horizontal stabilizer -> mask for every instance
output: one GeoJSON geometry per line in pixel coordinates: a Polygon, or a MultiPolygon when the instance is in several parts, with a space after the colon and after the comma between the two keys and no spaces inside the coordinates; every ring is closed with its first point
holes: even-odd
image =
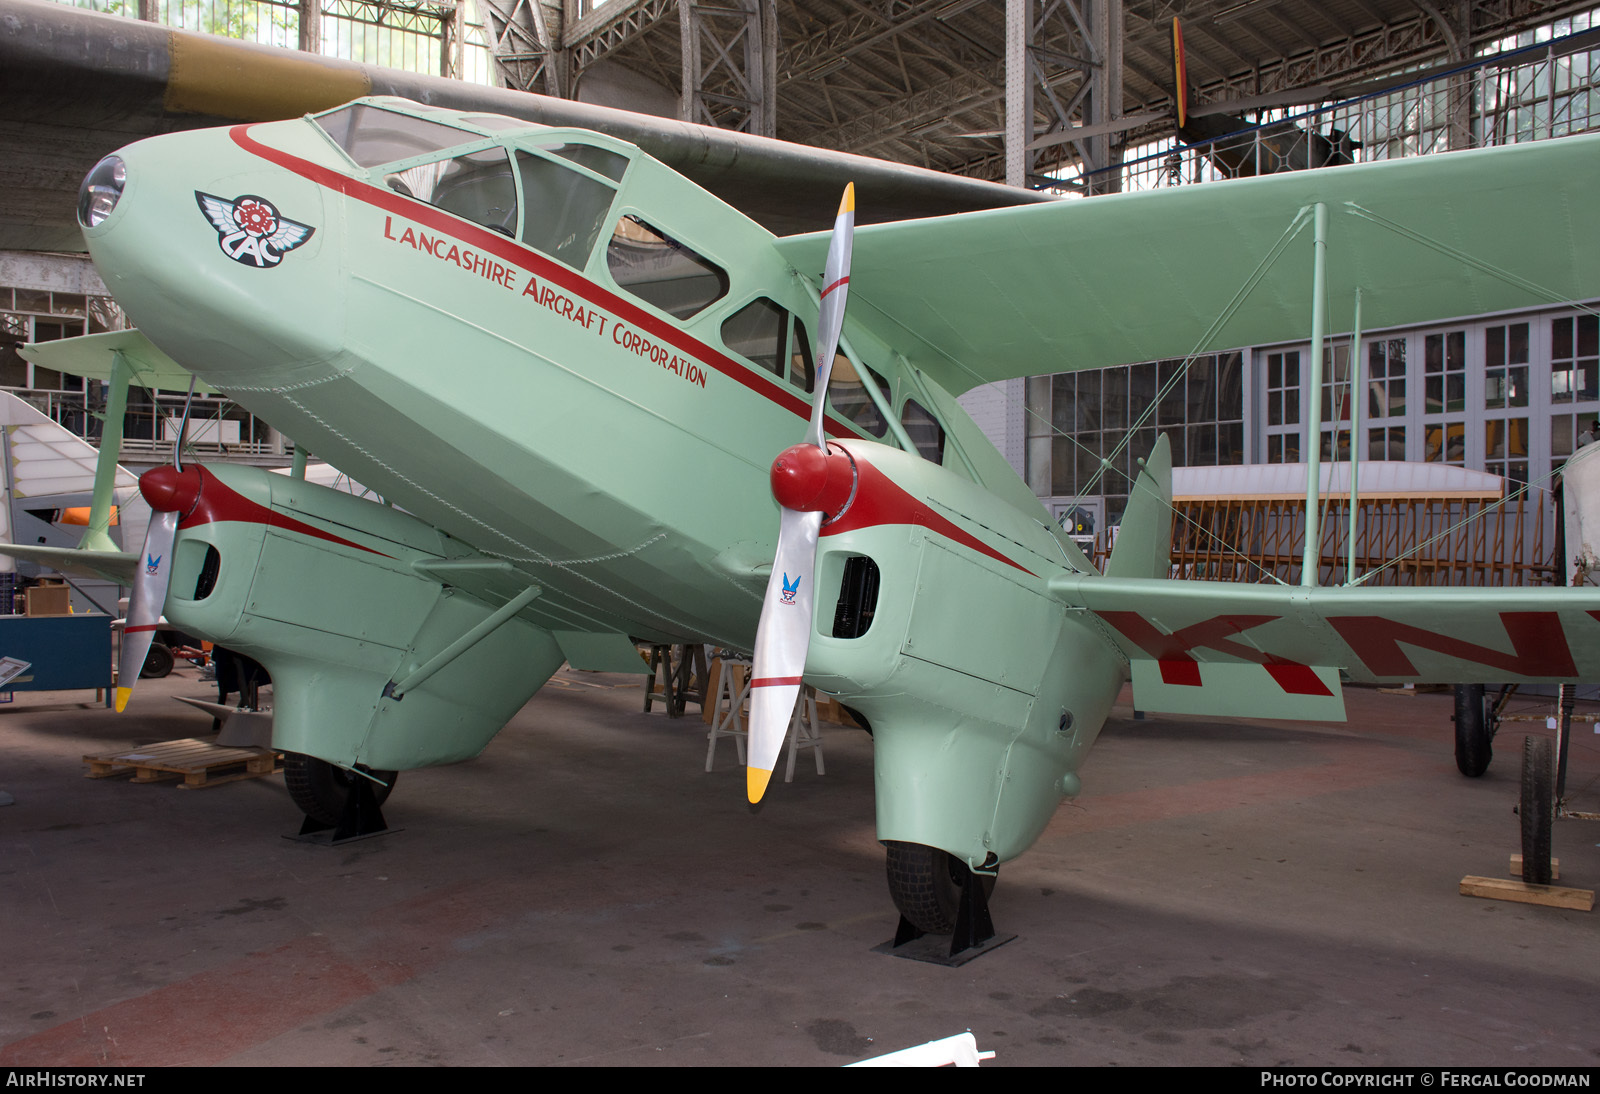
{"type": "Polygon", "coordinates": [[[1143,711],[1191,715],[1245,716],[1292,720],[1344,721],[1345,711],[1338,669],[1315,666],[1282,666],[1241,663],[1162,663],[1150,658],[1131,661],[1134,708],[1143,711]]]}
{"type": "MultiPolygon", "coordinates": [[[[132,371],[132,381],[152,391],[161,390],[184,392],[188,390],[192,374],[155,346],[138,329],[126,329],[25,345],[19,351],[23,357],[37,365],[73,375],[109,381],[114,357],[119,351],[132,371]]],[[[195,381],[195,394],[212,395],[219,392],[204,383],[195,381]]]]}
{"type": "Polygon", "coordinates": [[[66,574],[104,579],[125,586],[132,585],[139,561],[137,553],[0,543],[0,553],[24,561],[47,566],[66,574]]]}
{"type": "Polygon", "coordinates": [[[1502,683],[1517,682],[1561,683],[1600,680],[1600,589],[1564,588],[1306,587],[1063,575],[1051,581],[1051,592],[1071,608],[1092,614],[1104,636],[1128,659],[1135,677],[1135,704],[1143,709],[1269,717],[1335,717],[1325,692],[1336,693],[1339,674],[1360,682],[1502,683]],[[1161,704],[1140,692],[1140,681],[1161,704]],[[1288,714],[1292,708],[1319,713],[1288,714]]]}

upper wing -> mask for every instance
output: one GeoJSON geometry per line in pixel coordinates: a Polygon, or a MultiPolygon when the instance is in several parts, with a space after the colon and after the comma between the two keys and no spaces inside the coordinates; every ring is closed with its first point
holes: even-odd
{"type": "MultiPolygon", "coordinates": [[[[1004,378],[1144,361],[1309,337],[1312,308],[1312,229],[1307,223],[1228,322],[1204,338],[1305,208],[1320,201],[1327,206],[1327,306],[1332,330],[1350,330],[1357,287],[1364,330],[1600,295],[1600,135],[1491,148],[868,227],[856,232],[851,284],[851,325],[867,326],[953,391],[1004,378]],[[1514,279],[1519,276],[1550,291],[1544,296],[1514,279]]],[[[798,270],[813,276],[821,270],[828,236],[817,233],[778,240],[778,249],[798,270]]]]}

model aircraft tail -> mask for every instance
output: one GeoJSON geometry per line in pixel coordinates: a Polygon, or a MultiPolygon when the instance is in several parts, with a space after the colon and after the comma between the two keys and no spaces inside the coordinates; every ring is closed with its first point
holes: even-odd
{"type": "Polygon", "coordinates": [[[1106,577],[1131,578],[1164,578],[1169,575],[1172,531],[1172,475],[1170,445],[1165,434],[1159,436],[1150,457],[1146,458],[1130,492],[1129,503],[1117,532],[1112,553],[1105,570],[1106,577]]]}

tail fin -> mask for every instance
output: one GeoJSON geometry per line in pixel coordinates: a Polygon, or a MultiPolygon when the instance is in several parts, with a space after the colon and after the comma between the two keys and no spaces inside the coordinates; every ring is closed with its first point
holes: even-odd
{"type": "Polygon", "coordinates": [[[1134,483],[1105,573],[1107,577],[1163,578],[1169,576],[1171,565],[1172,514],[1172,473],[1169,441],[1164,434],[1159,436],[1134,483]]]}

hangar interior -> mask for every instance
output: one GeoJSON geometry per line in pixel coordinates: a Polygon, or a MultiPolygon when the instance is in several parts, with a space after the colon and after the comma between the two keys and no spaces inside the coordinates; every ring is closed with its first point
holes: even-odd
{"type": "MultiPolygon", "coordinates": [[[[226,799],[76,778],[85,749],[170,738],[180,681],[155,681],[125,722],[51,694],[7,711],[5,790],[27,805],[0,850],[10,919],[0,938],[13,989],[0,1008],[0,1064],[837,1064],[968,1027],[1007,1064],[1415,1064],[1593,1063],[1593,922],[1582,914],[1460,898],[1455,877],[1499,871],[1517,775],[1507,747],[1485,780],[1457,779],[1448,758],[1449,696],[1353,692],[1350,727],[1141,716],[1119,699],[1080,803],[1060,810],[1036,851],[1008,868],[1004,921],[1025,938],[967,972],[864,956],[887,935],[882,853],[872,826],[873,740],[856,732],[829,742],[829,776],[796,780],[789,802],[751,821],[728,769],[702,773],[703,728],[639,712],[636,677],[563,670],[479,759],[407,773],[406,816],[417,838],[371,840],[332,852],[276,838],[289,806],[277,780],[241,781],[226,799]]],[[[1543,0],[804,0],[611,0],[607,3],[82,0],[117,15],[713,124],[1097,201],[1117,192],[1582,133],[1595,125],[1600,7],[1543,0]],[[1172,17],[1184,26],[1192,130],[1174,127],[1172,17]]],[[[1344,426],[1350,336],[1334,334],[1324,391],[1310,390],[1309,343],[1204,348],[1187,361],[1130,362],[1080,374],[1051,369],[966,394],[970,413],[1056,515],[1103,528],[1121,519],[1135,463],[1166,433],[1179,465],[1297,462],[1313,444],[1327,455],[1433,461],[1543,485],[1600,410],[1600,356],[1593,313],[1554,306],[1365,334],[1362,436],[1344,426]],[[1322,438],[1304,439],[1312,400],[1324,402],[1322,438]]],[[[0,384],[91,442],[100,437],[103,388],[25,362],[16,345],[121,327],[124,319],[83,258],[0,238],[0,384]]],[[[283,465],[292,441],[226,399],[210,398],[191,442],[201,457],[283,465]]],[[[133,394],[122,457],[136,469],[168,458],[179,399],[133,394]]],[[[1563,849],[1569,876],[1594,875],[1595,846],[1582,839],[1563,849]]],[[[1592,746],[1573,755],[1574,782],[1598,786],[1592,746]]]]}
{"type": "MultiPolygon", "coordinates": [[[[682,0],[386,2],[79,0],[78,6],[188,29],[678,118],[1079,197],[1533,140],[1589,131],[1600,114],[1600,8],[1555,0],[1350,0],[1324,5],[1292,0],[816,0],[699,5],[682,0]],[[1186,123],[1176,123],[1173,20],[1183,29],[1186,123]]],[[[965,406],[1053,514],[1087,538],[1119,524],[1136,465],[1166,433],[1179,466],[1300,462],[1305,448],[1309,344],[1198,348],[1188,361],[1138,362],[1079,374],[1050,372],[966,394],[965,406]]],[[[1370,332],[1363,353],[1361,458],[1434,462],[1493,472],[1529,489],[1525,534],[1554,542],[1550,482],[1600,409],[1600,355],[1595,315],[1551,308],[1504,316],[1470,315],[1429,328],[1370,332]]],[[[100,384],[36,369],[15,354],[16,344],[120,326],[123,321],[86,262],[19,249],[0,250],[0,384],[93,443],[105,398],[100,384]]],[[[240,407],[211,398],[193,443],[207,457],[281,464],[291,441],[240,407]]],[[[1326,359],[1320,451],[1326,460],[1350,456],[1349,317],[1333,316],[1326,359]]],[[[132,467],[159,460],[181,399],[133,395],[123,453],[132,467]]]]}

